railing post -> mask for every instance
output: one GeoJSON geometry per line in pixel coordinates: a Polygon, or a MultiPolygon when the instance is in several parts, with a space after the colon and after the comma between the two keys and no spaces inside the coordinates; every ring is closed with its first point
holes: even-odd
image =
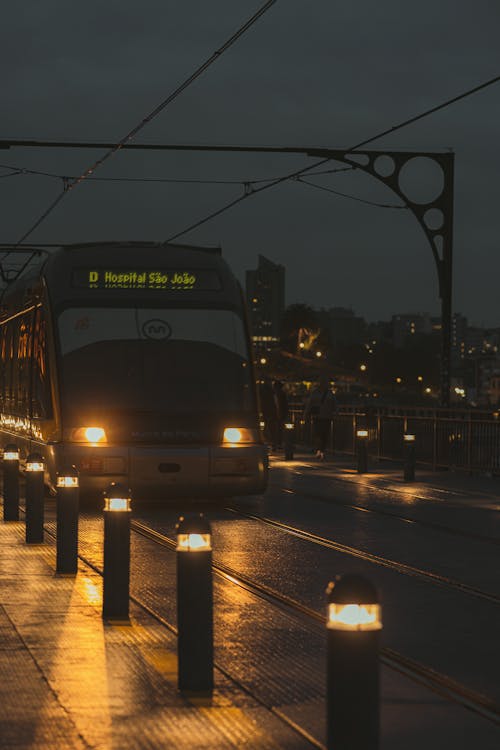
{"type": "Polygon", "coordinates": [[[472,416],[469,412],[467,420],[467,469],[469,473],[472,473],[472,427],[473,423],[472,416]]]}
{"type": "Polygon", "coordinates": [[[437,465],[437,417],[436,412],[434,412],[433,419],[433,438],[432,461],[432,468],[435,472],[437,465]]]}

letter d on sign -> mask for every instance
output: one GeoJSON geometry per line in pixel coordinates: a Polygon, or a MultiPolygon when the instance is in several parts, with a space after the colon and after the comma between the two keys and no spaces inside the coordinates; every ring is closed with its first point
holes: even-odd
{"type": "Polygon", "coordinates": [[[93,282],[94,283],[98,281],[99,277],[99,276],[98,272],[94,271],[90,271],[89,274],[89,282],[93,282]]]}

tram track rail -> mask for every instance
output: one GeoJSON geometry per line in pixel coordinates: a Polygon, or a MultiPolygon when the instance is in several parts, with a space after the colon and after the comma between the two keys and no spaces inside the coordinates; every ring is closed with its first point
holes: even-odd
{"type": "MultiPolygon", "coordinates": [[[[417,661],[386,647],[381,649],[380,660],[382,664],[399,673],[428,688],[440,696],[472,711],[483,718],[500,726],[500,706],[486,696],[468,688],[457,681],[417,661]]],[[[317,632],[319,628],[325,629],[325,615],[295,600],[220,563],[213,562],[213,571],[220,578],[229,582],[299,618],[317,632]]],[[[174,540],[138,521],[132,521],[132,530],[150,540],[175,550],[176,544],[174,540]]]]}
{"type": "MultiPolygon", "coordinates": [[[[327,495],[291,488],[284,488],[281,484],[273,482],[268,486],[279,488],[283,494],[293,494],[357,512],[360,512],[392,518],[401,522],[434,530],[451,535],[500,546],[500,538],[454,528],[436,522],[420,520],[377,508],[368,507],[338,500],[327,495]]],[[[346,481],[344,480],[335,478],[334,481],[346,481]]],[[[387,491],[377,488],[379,492],[387,491]]]]}
{"type": "Polygon", "coordinates": [[[236,508],[226,506],[225,510],[239,516],[265,524],[278,529],[282,532],[317,545],[363,560],[408,576],[425,580],[434,584],[453,589],[495,604],[500,604],[500,596],[482,590],[446,576],[374,554],[321,536],[267,517],[245,512],[236,508]]]}
{"type": "MultiPolygon", "coordinates": [[[[327,466],[322,465],[321,469],[331,469],[336,473],[323,475],[334,481],[352,484],[380,492],[394,493],[400,495],[406,494],[402,489],[394,485],[399,481],[393,478],[389,484],[385,478],[377,483],[360,480],[359,474],[351,472],[344,468],[333,465],[327,466]]],[[[439,504],[445,504],[451,507],[465,507],[459,498],[470,498],[471,492],[458,490],[454,488],[446,488],[428,485],[427,489],[437,494],[452,496],[452,499],[413,494],[414,499],[426,502],[433,502],[439,504]]],[[[500,512],[500,502],[497,494],[482,491],[479,492],[480,497],[479,502],[474,509],[490,512],[500,512]],[[484,502],[493,503],[493,508],[490,504],[485,508],[484,502]]],[[[299,476],[307,476],[318,469],[318,465],[305,462],[301,463],[292,469],[293,473],[299,476]],[[306,468],[306,472],[299,470],[306,468]]],[[[408,488],[409,484],[404,486],[408,488]]]]}
{"type": "MultiPolygon", "coordinates": [[[[424,664],[401,654],[392,649],[385,647],[380,650],[380,660],[381,664],[423,686],[441,697],[470,711],[493,724],[500,726],[500,706],[488,697],[439,672],[424,664]]],[[[213,573],[221,579],[246,591],[300,620],[308,628],[317,633],[325,629],[325,615],[291,598],[220,563],[213,562],[213,573]]],[[[311,747],[326,750],[323,744],[279,709],[258,696],[228,670],[216,661],[213,666],[223,675],[260,705],[268,710],[308,742],[311,747]]],[[[131,530],[146,539],[174,551],[176,547],[175,540],[139,521],[131,520],[131,530]]],[[[177,628],[139,597],[131,595],[130,600],[175,635],[179,634],[177,628]]],[[[78,558],[101,577],[103,569],[84,554],[79,553],[78,558]]],[[[44,525],[45,532],[55,539],[54,523],[44,525]]]]}

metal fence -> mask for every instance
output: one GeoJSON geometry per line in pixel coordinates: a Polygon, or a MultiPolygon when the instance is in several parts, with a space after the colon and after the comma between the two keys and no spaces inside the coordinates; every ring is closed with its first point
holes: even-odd
{"type": "MultiPolygon", "coordinates": [[[[416,435],[415,446],[417,462],[427,464],[435,468],[458,468],[473,472],[487,472],[500,475],[500,421],[491,416],[476,413],[440,410],[411,410],[405,413],[401,410],[378,410],[341,407],[333,420],[328,450],[351,453],[355,452],[356,429],[368,429],[368,454],[381,459],[402,460],[404,456],[403,435],[407,432],[416,435]]],[[[302,421],[302,409],[295,405],[291,410],[291,416],[295,426],[295,440],[298,445],[313,446],[311,424],[302,421]]]]}

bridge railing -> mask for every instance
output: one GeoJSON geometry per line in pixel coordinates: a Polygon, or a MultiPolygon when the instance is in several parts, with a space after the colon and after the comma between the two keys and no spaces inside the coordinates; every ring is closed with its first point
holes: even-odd
{"type": "MultiPolygon", "coordinates": [[[[500,422],[493,415],[481,414],[469,411],[425,410],[412,409],[406,412],[400,409],[385,410],[349,408],[342,405],[333,419],[328,449],[339,452],[354,453],[356,430],[361,427],[368,430],[368,454],[381,459],[403,460],[404,452],[403,436],[406,431],[416,435],[416,461],[435,468],[459,468],[469,471],[488,472],[500,475],[500,422]]],[[[292,405],[291,417],[295,427],[295,444],[314,447],[310,422],[304,423],[302,406],[292,405]]]]}

